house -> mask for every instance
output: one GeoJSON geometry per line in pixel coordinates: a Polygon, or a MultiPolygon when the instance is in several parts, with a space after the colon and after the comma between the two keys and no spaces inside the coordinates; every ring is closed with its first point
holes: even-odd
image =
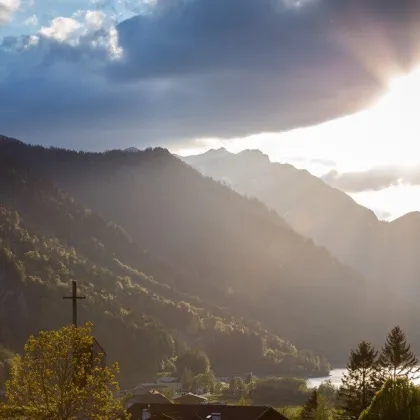
{"type": "Polygon", "coordinates": [[[187,393],[178,397],[173,398],[173,402],[177,404],[184,404],[188,405],[199,404],[203,404],[207,403],[208,400],[204,397],[199,396],[191,393],[187,393]]]}
{"type": "Polygon", "coordinates": [[[158,391],[150,391],[140,394],[136,394],[131,396],[126,399],[124,403],[125,407],[129,407],[134,404],[173,404],[170,400],[158,391]]]}
{"type": "Polygon", "coordinates": [[[131,416],[131,420],[156,420],[160,419],[169,420],[288,420],[282,415],[271,407],[261,406],[235,406],[206,404],[202,405],[168,404],[135,404],[128,409],[128,412],[131,416]]]}
{"type": "Polygon", "coordinates": [[[169,388],[175,391],[176,392],[181,390],[182,386],[182,385],[178,378],[167,377],[157,378],[156,382],[147,383],[143,383],[140,385],[147,389],[160,389],[160,390],[169,388]]]}

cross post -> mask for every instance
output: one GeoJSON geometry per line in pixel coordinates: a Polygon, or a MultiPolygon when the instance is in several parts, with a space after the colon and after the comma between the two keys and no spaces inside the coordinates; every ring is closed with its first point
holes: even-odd
{"type": "Polygon", "coordinates": [[[72,300],[72,306],[73,324],[76,328],[77,326],[77,300],[80,299],[86,299],[86,297],[84,296],[78,296],[77,293],[77,285],[76,281],[72,281],[72,296],[70,297],[63,297],[63,299],[68,299],[72,300]]]}

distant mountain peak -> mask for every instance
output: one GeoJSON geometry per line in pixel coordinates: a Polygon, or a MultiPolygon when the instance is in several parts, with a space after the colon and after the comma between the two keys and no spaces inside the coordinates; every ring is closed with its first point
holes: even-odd
{"type": "Polygon", "coordinates": [[[216,149],[211,149],[202,155],[212,156],[212,157],[216,156],[221,157],[226,156],[230,156],[234,154],[230,152],[225,148],[223,147],[216,149]]]}
{"type": "Polygon", "coordinates": [[[257,149],[247,149],[240,152],[236,155],[239,158],[243,158],[257,160],[262,163],[271,163],[271,162],[268,155],[264,154],[261,150],[257,149]]]}
{"type": "Polygon", "coordinates": [[[413,211],[406,214],[405,214],[391,222],[391,224],[401,224],[416,223],[420,222],[420,211],[413,211]]]}
{"type": "Polygon", "coordinates": [[[247,149],[242,151],[238,153],[233,153],[222,147],[217,149],[212,149],[202,154],[188,156],[182,159],[186,161],[191,163],[198,164],[208,162],[221,162],[224,160],[234,161],[236,164],[240,164],[251,165],[255,167],[255,165],[269,164],[271,163],[269,157],[261,151],[257,149],[247,149]]]}

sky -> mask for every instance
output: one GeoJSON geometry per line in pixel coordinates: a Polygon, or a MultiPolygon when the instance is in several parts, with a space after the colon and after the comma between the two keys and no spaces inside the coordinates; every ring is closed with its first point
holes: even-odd
{"type": "Polygon", "coordinates": [[[233,152],[248,148],[260,148],[274,161],[287,162],[309,170],[377,212],[381,218],[390,219],[420,207],[420,159],[415,140],[419,129],[415,109],[419,103],[420,77],[416,71],[420,64],[420,4],[415,0],[0,0],[0,133],[31,143],[87,150],[103,150],[113,148],[163,146],[177,153],[194,153],[222,145],[233,152]]]}

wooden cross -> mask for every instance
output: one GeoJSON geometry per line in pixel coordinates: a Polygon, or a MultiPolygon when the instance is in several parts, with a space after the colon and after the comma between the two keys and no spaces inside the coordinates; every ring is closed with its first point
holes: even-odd
{"type": "Polygon", "coordinates": [[[63,297],[63,299],[71,299],[72,301],[72,306],[73,324],[76,328],[77,326],[77,300],[80,299],[86,299],[86,297],[84,296],[78,296],[77,293],[77,286],[76,281],[72,281],[72,296],[70,297],[63,297]]]}

